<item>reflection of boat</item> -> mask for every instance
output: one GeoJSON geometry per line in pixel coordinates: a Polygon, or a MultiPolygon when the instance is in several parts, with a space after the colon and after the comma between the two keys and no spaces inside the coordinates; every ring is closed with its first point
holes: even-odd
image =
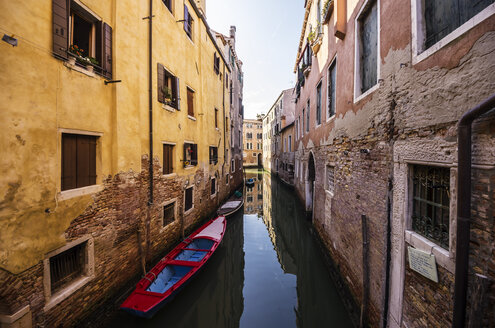
{"type": "Polygon", "coordinates": [[[250,179],[247,179],[245,184],[247,185],[245,186],[251,187],[249,186],[254,186],[254,184],[255,182],[253,178],[249,178],[250,179]]]}
{"type": "Polygon", "coordinates": [[[135,289],[120,307],[122,309],[135,315],[143,317],[150,318],[163,306],[170,301],[181,289],[198,271],[207,261],[212,255],[222,240],[225,232],[226,224],[225,216],[221,216],[211,220],[198,229],[183,241],[168,254],[149,272],[140,280],[135,289]]]}
{"type": "Polygon", "coordinates": [[[217,211],[218,216],[219,215],[226,216],[226,217],[231,215],[238,211],[243,205],[244,203],[244,198],[242,192],[238,191],[236,191],[217,211]]]}

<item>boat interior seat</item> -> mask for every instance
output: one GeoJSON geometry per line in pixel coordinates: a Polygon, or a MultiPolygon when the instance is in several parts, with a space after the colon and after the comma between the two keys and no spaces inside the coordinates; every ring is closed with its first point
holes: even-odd
{"type": "Polygon", "coordinates": [[[152,283],[148,286],[147,291],[158,293],[164,293],[179,281],[183,277],[190,271],[192,270],[192,267],[184,266],[173,265],[169,265],[164,268],[152,283]]]}
{"type": "Polygon", "coordinates": [[[194,249],[209,250],[213,247],[214,243],[214,241],[212,240],[202,238],[199,238],[195,239],[185,248],[194,249]]]}
{"type": "Polygon", "coordinates": [[[186,250],[182,250],[174,259],[174,260],[181,261],[190,261],[197,262],[201,261],[206,255],[207,253],[208,252],[204,251],[186,250]]]}

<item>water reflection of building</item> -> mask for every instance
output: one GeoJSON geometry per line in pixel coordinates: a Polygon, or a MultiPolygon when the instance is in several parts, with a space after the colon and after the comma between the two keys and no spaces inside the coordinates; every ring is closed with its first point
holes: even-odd
{"type": "Polygon", "coordinates": [[[256,214],[263,215],[263,176],[262,171],[246,171],[246,177],[247,179],[251,178],[255,181],[253,186],[246,186],[245,195],[244,214],[256,214]]]}
{"type": "Polygon", "coordinates": [[[296,319],[298,327],[316,327],[328,322],[328,314],[323,311],[314,311],[317,302],[319,308],[332,308],[332,315],[335,320],[335,326],[349,326],[346,312],[339,300],[339,296],[329,278],[327,269],[321,259],[317,258],[320,253],[310,235],[303,210],[297,206],[295,197],[286,186],[284,186],[271,175],[265,174],[263,178],[264,190],[264,207],[263,220],[266,226],[280,264],[285,273],[297,275],[297,298],[296,319]]]}

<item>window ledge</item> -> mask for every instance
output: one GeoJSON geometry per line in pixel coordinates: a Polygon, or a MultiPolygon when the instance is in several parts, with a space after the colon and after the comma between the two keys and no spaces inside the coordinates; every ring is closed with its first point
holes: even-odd
{"type": "Polygon", "coordinates": [[[212,195],[210,195],[210,199],[212,199],[216,197],[217,195],[217,193],[216,193],[212,195]]]}
{"type": "Polygon", "coordinates": [[[335,119],[336,115],[337,114],[333,114],[333,115],[327,118],[326,122],[328,122],[334,119],[335,119]]]}
{"type": "Polygon", "coordinates": [[[0,314],[0,324],[3,323],[8,324],[12,324],[14,323],[30,312],[30,307],[31,306],[27,305],[15,313],[11,315],[0,314]]]}
{"type": "Polygon", "coordinates": [[[193,165],[189,165],[183,168],[186,170],[189,170],[195,168],[195,166],[193,165]]]}
{"type": "Polygon", "coordinates": [[[75,65],[73,65],[68,62],[64,62],[64,65],[68,68],[72,70],[74,70],[81,73],[86,75],[90,77],[96,77],[96,75],[95,73],[84,68],[78,66],[74,64],[75,65]]]}
{"type": "Polygon", "coordinates": [[[194,117],[189,115],[188,115],[188,118],[194,121],[198,120],[194,117]]]}
{"type": "Polygon", "coordinates": [[[334,193],[333,193],[330,191],[325,189],[325,191],[327,195],[328,196],[332,198],[334,197],[334,193]]]}
{"type": "Polygon", "coordinates": [[[51,309],[64,300],[92,280],[94,278],[91,276],[83,276],[78,279],[63,289],[54,294],[46,304],[45,303],[44,310],[45,312],[51,309]]]}
{"type": "Polygon", "coordinates": [[[360,101],[377,90],[379,88],[380,84],[381,83],[378,83],[376,84],[365,92],[366,93],[363,93],[357,97],[354,98],[354,104],[358,103],[360,101]]]}
{"type": "Polygon", "coordinates": [[[449,251],[441,247],[435,243],[429,240],[415,232],[410,230],[405,230],[405,242],[414,247],[425,252],[431,252],[435,257],[436,261],[439,265],[447,270],[453,274],[455,271],[455,263],[454,259],[449,256],[449,251]]]}
{"type": "Polygon", "coordinates": [[[167,174],[163,174],[163,178],[172,178],[177,176],[177,173],[171,173],[167,174]]]}
{"type": "Polygon", "coordinates": [[[187,215],[191,213],[194,209],[194,204],[190,209],[184,212],[184,215],[187,215]]]}
{"type": "Polygon", "coordinates": [[[169,105],[165,104],[162,103],[162,108],[170,112],[175,113],[176,109],[173,107],[169,105]]]}
{"type": "Polygon", "coordinates": [[[93,186],[88,186],[80,188],[62,191],[59,193],[59,197],[58,200],[60,201],[67,200],[73,198],[87,195],[96,193],[104,189],[102,185],[91,185],[93,186]]]}

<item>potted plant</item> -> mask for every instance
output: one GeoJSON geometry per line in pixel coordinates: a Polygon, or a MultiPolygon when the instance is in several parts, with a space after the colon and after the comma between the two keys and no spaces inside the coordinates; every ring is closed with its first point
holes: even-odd
{"type": "Polygon", "coordinates": [[[164,97],[165,104],[170,105],[172,102],[172,93],[170,88],[166,86],[165,85],[162,89],[162,90],[164,97]]]}
{"type": "Polygon", "coordinates": [[[332,10],[333,12],[334,0],[326,0],[323,7],[322,12],[323,22],[324,24],[328,23],[332,10]]]}

